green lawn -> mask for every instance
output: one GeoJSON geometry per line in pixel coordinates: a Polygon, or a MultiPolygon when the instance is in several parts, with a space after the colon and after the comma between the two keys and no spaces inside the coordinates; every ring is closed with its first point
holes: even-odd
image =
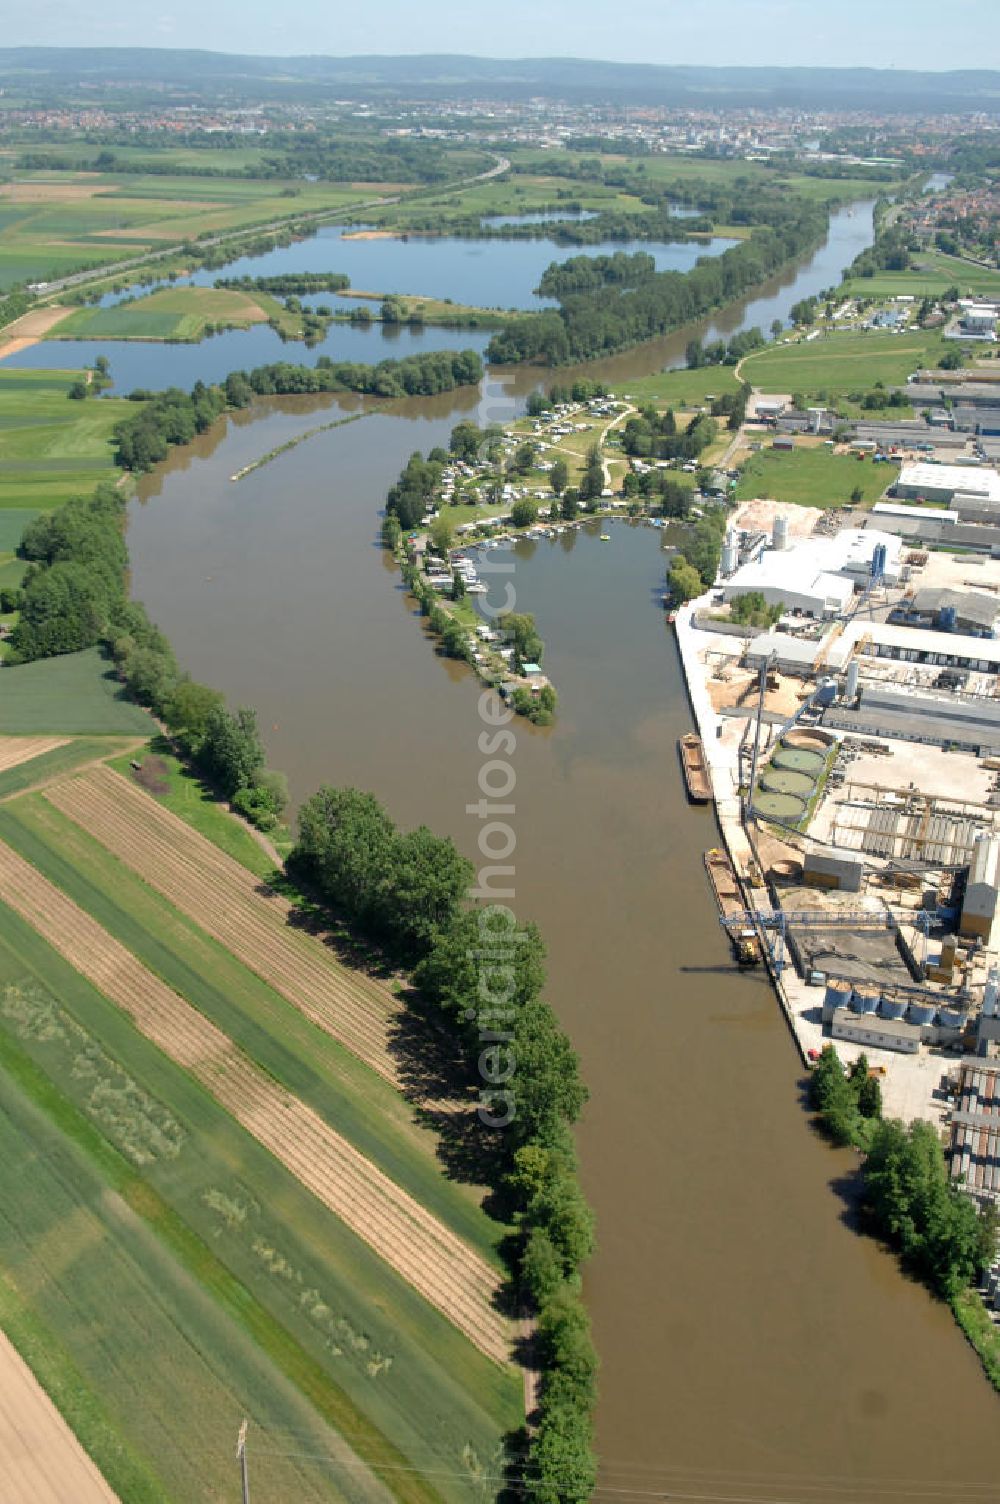
{"type": "Polygon", "coordinates": [[[207,322],[243,328],[262,319],[262,309],[254,299],[240,292],[194,286],[160,289],[135,301],[107,308],[89,307],[75,311],[52,328],[47,337],[51,339],[91,339],[95,338],[196,341],[202,337],[207,322]]]}
{"type": "Polygon", "coordinates": [[[719,365],[692,369],[668,370],[651,376],[627,379],[615,385],[616,394],[640,403],[652,402],[677,409],[702,405],[712,397],[736,392],[740,387],[731,367],[719,365]]]}
{"type": "MultiPolygon", "coordinates": [[[[214,1311],[206,1291],[253,1336],[261,1355],[277,1365],[362,1455],[394,1463],[409,1457],[410,1466],[466,1474],[428,1487],[416,1473],[391,1477],[394,1493],[415,1500],[468,1499],[472,1459],[494,1472],[501,1433],[521,1417],[521,1386],[515,1371],[493,1365],[313,1197],[199,1086],[134,1029],[130,1022],[13,913],[0,906],[0,958],[7,956],[7,979],[21,985],[19,995],[1,994],[0,1033],[14,1040],[74,1108],[75,1138],[99,1136],[104,1152],[127,1162],[136,1183],[130,1201],[188,1267],[191,1304],[214,1311]]],[[[101,1331],[101,1363],[116,1363],[116,1325],[108,1318],[89,1321],[88,1340],[101,1331]]],[[[243,1389],[251,1388],[245,1361],[227,1367],[243,1389]]],[[[105,1285],[117,1302],[124,1297],[110,1276],[105,1285]]],[[[177,1490],[178,1502],[207,1495],[177,1490]]],[[[277,1491],[271,1497],[296,1498],[296,1493],[277,1491]]],[[[185,1387],[176,1371],[169,1383],[185,1387]]]]}
{"type": "Polygon", "coordinates": [[[814,448],[797,448],[790,453],[767,448],[750,456],[736,487],[735,498],[740,501],[760,497],[822,508],[850,505],[851,492],[859,486],[863,493],[863,504],[868,505],[879,499],[887,487],[898,478],[899,467],[887,464],[875,465],[870,459],[860,460],[852,456],[834,454],[824,447],[814,448]]]}
{"type": "Polygon", "coordinates": [[[124,698],[121,685],[97,647],[76,653],[0,669],[0,734],[63,734],[84,735],[119,734],[150,735],[154,724],[145,710],[124,698]]]}
{"type": "Polygon", "coordinates": [[[832,333],[815,340],[769,346],[746,357],[741,366],[742,377],[757,389],[769,392],[789,392],[812,396],[824,391],[832,398],[854,391],[869,391],[878,380],[887,386],[902,385],[916,369],[935,365],[947,347],[939,333],[914,330],[899,335],[874,331],[861,333],[832,333]]]}
{"type": "Polygon", "coordinates": [[[22,370],[0,366],[0,548],[16,546],[23,524],[23,514],[59,505],[73,495],[90,493],[101,479],[118,478],[111,445],[113,428],[122,418],[135,413],[135,405],[119,398],[93,397],[75,400],[68,397],[69,388],[85,374],[74,370],[22,370]],[[10,508],[20,520],[3,523],[3,512],[10,508]]]}

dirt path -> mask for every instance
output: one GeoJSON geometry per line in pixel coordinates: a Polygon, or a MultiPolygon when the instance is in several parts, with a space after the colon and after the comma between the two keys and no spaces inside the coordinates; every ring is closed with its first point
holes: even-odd
{"type": "Polygon", "coordinates": [[[49,1398],[6,1336],[0,1331],[0,1498],[7,1504],[97,1504],[118,1504],[117,1495],[111,1490],[49,1398]]]}
{"type": "Polygon", "coordinates": [[[133,1020],[139,1031],[177,1064],[185,1068],[223,1108],[353,1232],[487,1356],[501,1364],[509,1361],[512,1333],[495,1306],[501,1277],[494,1267],[308,1107],[251,1060],[224,1033],[150,971],[112,935],[8,846],[0,845],[0,896],[86,979],[133,1020]]]}

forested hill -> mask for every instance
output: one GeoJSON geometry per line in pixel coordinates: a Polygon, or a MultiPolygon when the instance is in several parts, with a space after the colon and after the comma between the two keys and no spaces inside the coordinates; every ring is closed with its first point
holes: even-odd
{"type": "Polygon", "coordinates": [[[512,99],[542,94],[574,100],[710,106],[799,106],[814,109],[858,109],[928,113],[981,111],[1000,115],[1000,72],[968,69],[948,72],[863,68],[702,67],[612,63],[570,58],[492,59],[448,55],[324,57],[262,57],[191,50],[116,48],[0,48],[0,79],[29,79],[39,88],[60,81],[95,81],[195,85],[225,82],[250,94],[335,91],[342,96],[416,95],[427,98],[459,98],[489,92],[512,99]]]}

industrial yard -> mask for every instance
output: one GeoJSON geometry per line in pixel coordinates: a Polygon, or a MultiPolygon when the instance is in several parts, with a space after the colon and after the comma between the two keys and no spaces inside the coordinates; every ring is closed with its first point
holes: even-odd
{"type": "Polygon", "coordinates": [[[899,479],[908,506],[888,502],[871,512],[829,511],[755,500],[732,512],[715,587],[677,612],[676,631],[726,844],[742,888],[746,909],[726,926],[753,926],[805,1064],[833,1041],[846,1064],[863,1054],[879,1076],[886,1115],[931,1122],[951,1149],[951,1170],[979,1200],[1000,1201],[1000,1134],[995,1123],[1000,1057],[1000,503],[1000,475],[990,467],[904,463],[899,479]],[[767,627],[730,618],[735,600],[752,593],[769,610],[767,627]],[[975,528],[976,553],[943,548],[942,528],[975,528]]]}

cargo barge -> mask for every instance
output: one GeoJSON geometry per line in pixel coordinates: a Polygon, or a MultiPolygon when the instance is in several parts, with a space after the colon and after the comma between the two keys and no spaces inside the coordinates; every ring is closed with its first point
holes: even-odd
{"type": "Polygon", "coordinates": [[[761,961],[760,941],[748,917],[742,892],[730,859],[722,849],[714,848],[705,853],[705,867],[714,892],[721,917],[727,922],[727,931],[737,962],[742,966],[753,966],[761,961]]]}
{"type": "Polygon", "coordinates": [[[696,803],[706,803],[712,801],[713,793],[710,773],[701,739],[696,733],[688,733],[679,739],[678,745],[689,801],[696,803]]]}

